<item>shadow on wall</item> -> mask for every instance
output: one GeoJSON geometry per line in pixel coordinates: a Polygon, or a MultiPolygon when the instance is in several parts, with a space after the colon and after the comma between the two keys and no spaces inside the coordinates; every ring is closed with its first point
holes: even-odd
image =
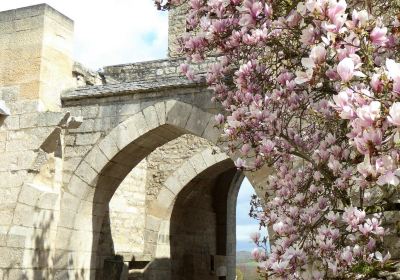
{"type": "Polygon", "coordinates": [[[56,271],[53,267],[66,261],[69,268],[74,266],[73,260],[64,255],[55,256],[55,250],[51,246],[55,237],[56,232],[54,222],[54,216],[53,212],[40,209],[35,209],[34,213],[31,213],[31,218],[36,217],[42,222],[35,222],[32,228],[26,228],[22,231],[27,235],[11,235],[8,239],[14,241],[10,249],[14,252],[21,251],[21,259],[14,261],[10,264],[9,268],[4,271],[2,279],[36,280],[51,279],[84,279],[85,275],[85,270],[78,271],[70,270],[56,271]],[[19,248],[12,248],[13,245],[17,246],[19,242],[19,248]]]}
{"type": "Polygon", "coordinates": [[[3,125],[7,117],[8,116],[0,115],[0,127],[3,125]]]}

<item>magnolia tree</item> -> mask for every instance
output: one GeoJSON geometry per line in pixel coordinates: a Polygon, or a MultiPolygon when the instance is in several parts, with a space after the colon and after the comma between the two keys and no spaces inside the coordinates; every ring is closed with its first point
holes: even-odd
{"type": "MultiPolygon", "coordinates": [[[[159,10],[186,4],[188,33],[178,40],[180,49],[189,62],[181,67],[190,80],[200,78],[188,65],[200,63],[209,56],[219,57],[209,70],[205,80],[213,91],[215,101],[221,104],[225,112],[216,117],[224,132],[230,152],[238,152],[242,155],[236,162],[238,169],[253,170],[265,165],[271,166],[276,172],[268,180],[268,196],[260,200],[254,199],[252,215],[259,219],[262,226],[270,228],[273,233],[273,243],[267,255],[258,249],[252,253],[259,261],[264,275],[287,279],[353,279],[357,277],[370,279],[375,272],[389,266],[392,261],[383,241],[390,228],[385,226],[385,212],[400,210],[397,203],[400,178],[400,49],[399,45],[400,29],[399,3],[395,1],[372,0],[347,2],[343,0],[279,0],[173,0],[162,2],[155,0],[159,10]]],[[[255,234],[254,239],[260,246],[259,236],[255,234]]]]}

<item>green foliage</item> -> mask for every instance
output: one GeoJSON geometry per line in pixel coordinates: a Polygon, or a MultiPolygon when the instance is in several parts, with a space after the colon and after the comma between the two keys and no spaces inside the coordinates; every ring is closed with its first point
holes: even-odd
{"type": "Polygon", "coordinates": [[[363,279],[379,278],[379,274],[383,272],[392,272],[396,270],[395,265],[395,263],[391,262],[389,262],[385,264],[381,267],[375,263],[374,265],[363,262],[362,262],[353,267],[353,272],[363,276],[362,280],[363,279]]]}

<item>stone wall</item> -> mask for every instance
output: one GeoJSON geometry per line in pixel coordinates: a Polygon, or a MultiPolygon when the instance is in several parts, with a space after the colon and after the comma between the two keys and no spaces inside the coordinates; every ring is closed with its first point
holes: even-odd
{"type": "Polygon", "coordinates": [[[62,134],[68,120],[63,121],[64,114],[50,111],[60,111],[60,92],[72,82],[72,68],[71,55],[73,22],[45,4],[0,13],[0,98],[10,110],[10,116],[0,115],[0,196],[1,200],[0,213],[0,276],[6,279],[21,279],[48,278],[52,276],[55,253],[54,245],[59,217],[60,195],[62,180],[62,134]]]}
{"type": "Polygon", "coordinates": [[[146,191],[147,195],[147,200],[152,200],[157,196],[167,177],[180,165],[192,156],[208,147],[214,147],[211,143],[204,139],[190,134],[186,134],[158,148],[147,157],[149,172],[148,170],[146,191]]]}

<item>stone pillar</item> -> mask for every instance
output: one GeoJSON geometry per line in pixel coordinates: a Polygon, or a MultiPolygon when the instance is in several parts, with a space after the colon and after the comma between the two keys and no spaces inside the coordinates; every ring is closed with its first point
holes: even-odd
{"type": "Polygon", "coordinates": [[[39,111],[60,111],[60,94],[62,90],[72,85],[72,51],[73,21],[45,4],[38,5],[8,11],[0,12],[0,87],[19,87],[19,92],[16,100],[39,100],[39,111]]]}
{"type": "MultiPolygon", "coordinates": [[[[61,112],[60,92],[70,86],[72,81],[72,42],[73,22],[47,5],[43,4],[35,6],[0,12],[0,103],[10,109],[0,116],[0,267],[0,276],[11,280],[22,279],[53,279],[56,230],[59,216],[63,161],[62,156],[63,139],[61,127],[65,126],[64,113],[61,112]]],[[[68,262],[68,256],[62,261],[68,262]]]]}

